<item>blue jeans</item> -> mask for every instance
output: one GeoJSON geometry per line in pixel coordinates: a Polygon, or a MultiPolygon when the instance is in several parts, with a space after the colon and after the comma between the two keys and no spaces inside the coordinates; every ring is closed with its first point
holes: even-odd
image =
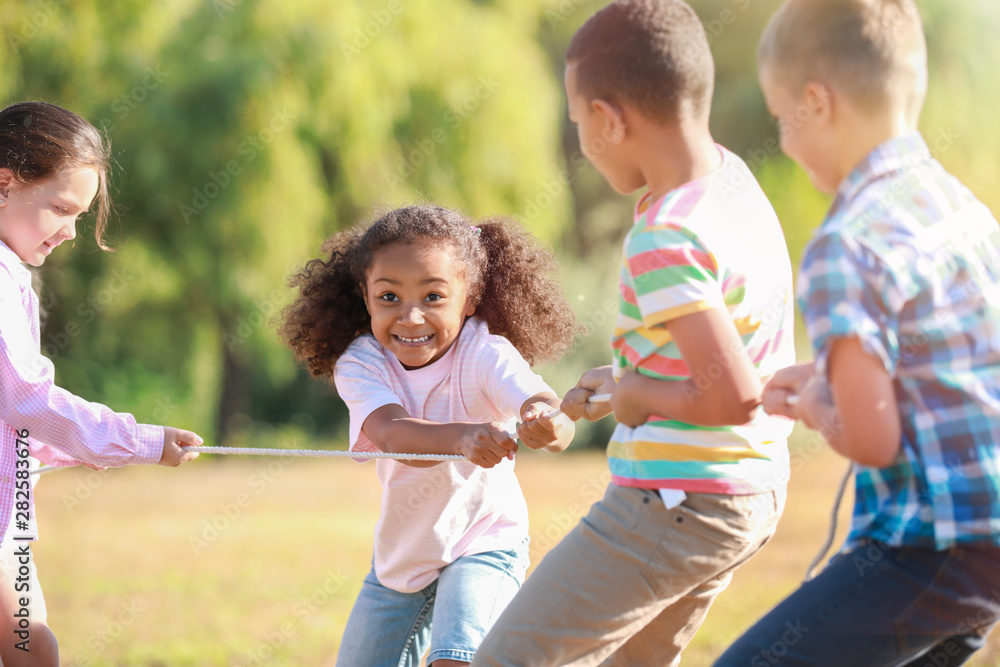
{"type": "Polygon", "coordinates": [[[907,547],[889,548],[870,541],[839,555],[814,579],[804,584],[756,623],[721,656],[715,667],[825,666],[950,667],[963,664],[984,642],[987,634],[1000,617],[1000,546],[961,546],[943,551],[907,547]]]}
{"type": "Polygon", "coordinates": [[[441,570],[437,580],[416,593],[401,593],[383,586],[378,582],[373,569],[367,576],[350,615],[338,654],[337,667],[417,667],[429,646],[428,665],[442,659],[470,662],[487,632],[523,583],[528,564],[527,540],[511,551],[492,551],[461,557],[441,570]]]}

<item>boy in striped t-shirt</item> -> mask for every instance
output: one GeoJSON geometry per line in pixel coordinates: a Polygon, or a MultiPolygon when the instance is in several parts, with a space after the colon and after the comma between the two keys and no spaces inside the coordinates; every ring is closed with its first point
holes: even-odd
{"type": "Polygon", "coordinates": [[[635,221],[625,240],[619,284],[620,310],[612,341],[613,365],[588,371],[562,403],[566,415],[598,420],[613,411],[618,423],[608,449],[612,483],[584,520],[542,561],[481,646],[473,665],[674,665],[736,568],[757,552],[773,533],[783,505],[788,466],[786,442],[791,422],[766,415],[759,407],[763,383],[778,370],[794,363],[791,265],[778,219],[744,162],[714,142],[707,127],[715,71],[704,30],[693,10],[681,0],[618,0],[591,17],[570,42],[565,80],[571,121],[577,124],[583,152],[619,193],[649,189],[636,206],[635,221]],[[611,404],[587,404],[590,395],[612,393],[611,404]]]}

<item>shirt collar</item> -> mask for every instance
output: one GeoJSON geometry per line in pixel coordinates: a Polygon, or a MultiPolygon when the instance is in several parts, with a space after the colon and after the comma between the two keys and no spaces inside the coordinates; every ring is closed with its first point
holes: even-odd
{"type": "Polygon", "coordinates": [[[887,176],[909,170],[922,169],[933,159],[927,145],[919,132],[912,132],[889,140],[879,145],[862,160],[843,181],[838,188],[835,199],[826,220],[832,219],[842,206],[852,201],[871,183],[887,176]]]}
{"type": "Polygon", "coordinates": [[[19,278],[25,283],[30,285],[31,279],[30,271],[25,267],[18,256],[2,241],[0,241],[0,264],[7,269],[15,278],[19,278]]]}

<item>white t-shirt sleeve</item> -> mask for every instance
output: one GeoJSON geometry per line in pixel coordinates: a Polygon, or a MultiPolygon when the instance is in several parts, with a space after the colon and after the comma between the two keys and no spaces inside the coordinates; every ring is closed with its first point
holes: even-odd
{"type": "Polygon", "coordinates": [[[529,364],[509,341],[499,336],[487,336],[482,339],[475,355],[477,382],[484,393],[502,413],[520,417],[521,406],[528,398],[543,392],[555,393],[540,376],[533,372],[529,364]]]}
{"type": "Polygon", "coordinates": [[[383,406],[396,404],[402,406],[403,402],[393,389],[388,379],[389,375],[386,359],[365,339],[361,338],[354,341],[348,349],[337,361],[334,372],[334,380],[338,393],[349,407],[349,447],[351,451],[373,452],[378,450],[361,430],[365,421],[374,411],[383,406]]]}

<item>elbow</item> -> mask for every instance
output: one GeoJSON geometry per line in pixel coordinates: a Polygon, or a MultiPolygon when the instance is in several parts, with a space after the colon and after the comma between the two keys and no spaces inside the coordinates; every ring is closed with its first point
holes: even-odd
{"type": "Polygon", "coordinates": [[[761,404],[760,398],[756,397],[755,399],[738,404],[733,407],[730,424],[741,425],[751,422],[757,414],[758,408],[761,404]]]}
{"type": "Polygon", "coordinates": [[[756,415],[761,402],[760,393],[747,397],[738,397],[728,401],[721,402],[713,420],[715,422],[709,426],[737,426],[746,424],[752,421],[756,415]]]}
{"type": "Polygon", "coordinates": [[[860,465],[875,468],[886,468],[893,464],[896,460],[899,451],[898,447],[890,453],[887,448],[883,447],[878,450],[874,450],[856,451],[849,457],[860,465]]]}
{"type": "Polygon", "coordinates": [[[878,468],[885,468],[896,462],[901,448],[901,435],[898,431],[894,433],[870,433],[863,437],[856,438],[850,441],[852,446],[847,454],[853,461],[864,466],[878,468]]]}

